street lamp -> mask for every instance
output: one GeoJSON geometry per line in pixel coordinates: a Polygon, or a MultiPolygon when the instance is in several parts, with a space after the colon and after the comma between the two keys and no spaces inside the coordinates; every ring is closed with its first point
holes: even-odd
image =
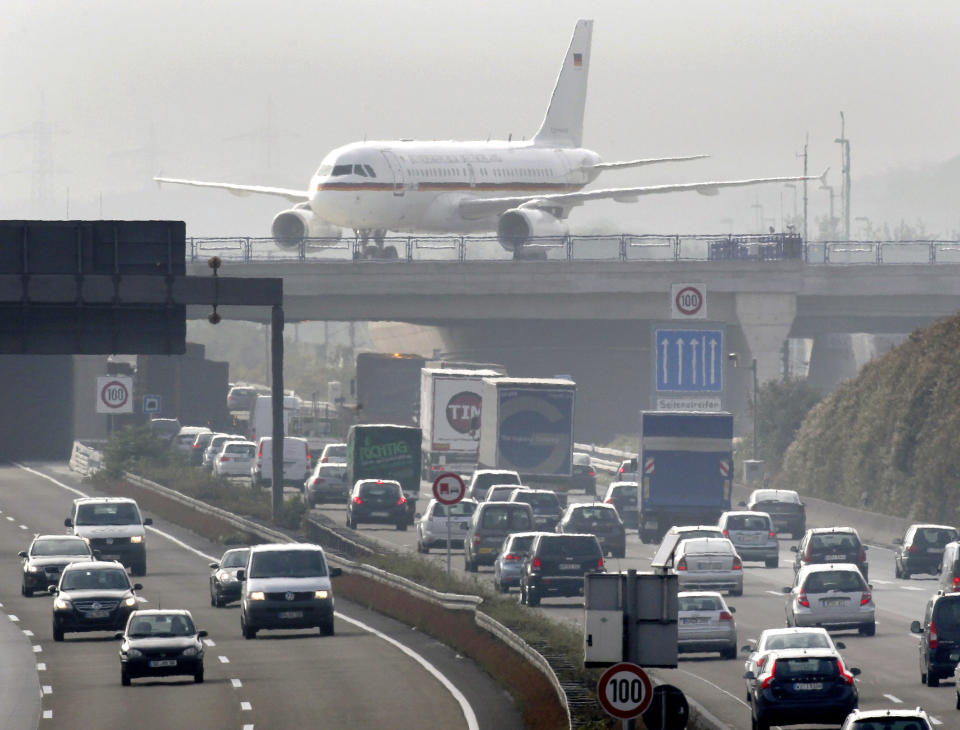
{"type": "MultiPolygon", "coordinates": [[[[752,459],[756,461],[757,457],[758,421],[758,411],[757,396],[758,388],[757,365],[756,357],[751,360],[751,365],[753,388],[753,395],[752,399],[753,407],[753,432],[752,459]]],[[[736,369],[739,365],[739,357],[738,353],[728,353],[728,359],[736,369]]]]}

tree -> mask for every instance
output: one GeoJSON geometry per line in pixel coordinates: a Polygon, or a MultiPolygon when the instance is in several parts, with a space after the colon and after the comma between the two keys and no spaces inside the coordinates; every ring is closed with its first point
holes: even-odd
{"type": "Polygon", "coordinates": [[[782,380],[769,381],[761,386],[757,394],[757,432],[758,436],[757,451],[758,458],[764,460],[766,473],[773,475],[780,470],[784,456],[808,412],[822,399],[823,394],[804,379],[789,378],[782,380]]]}

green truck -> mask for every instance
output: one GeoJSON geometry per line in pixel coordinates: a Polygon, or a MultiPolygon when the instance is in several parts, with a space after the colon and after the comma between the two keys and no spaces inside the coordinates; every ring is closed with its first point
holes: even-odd
{"type": "Polygon", "coordinates": [[[400,483],[405,496],[409,524],[413,524],[420,488],[421,456],[421,428],[398,425],[359,424],[351,427],[347,437],[347,481],[351,489],[358,480],[367,479],[395,480],[400,483]]]}

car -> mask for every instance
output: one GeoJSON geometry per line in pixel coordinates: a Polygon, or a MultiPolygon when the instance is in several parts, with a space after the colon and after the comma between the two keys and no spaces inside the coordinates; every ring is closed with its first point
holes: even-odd
{"type": "Polygon", "coordinates": [[[232,548],[223,553],[219,561],[210,563],[211,573],[209,578],[210,600],[212,607],[222,607],[231,602],[239,600],[241,596],[241,584],[237,577],[238,570],[244,567],[249,553],[249,548],[232,548]]]}
{"type": "Polygon", "coordinates": [[[746,503],[738,505],[752,511],[765,512],[770,515],[773,522],[775,531],[781,534],[789,533],[792,539],[796,539],[804,534],[806,530],[806,521],[805,506],[796,491],[783,489],[757,489],[752,491],[746,503]]]}
{"type": "MultiPolygon", "coordinates": [[[[758,674],[763,662],[762,658],[770,652],[787,649],[812,648],[826,648],[835,650],[846,649],[845,643],[839,641],[834,642],[827,630],[821,627],[793,627],[789,628],[766,629],[762,631],[758,639],[749,641],[747,645],[741,646],[741,652],[749,654],[744,666],[745,671],[751,671],[758,674]]],[[[750,702],[751,682],[747,681],[747,701],[750,702]]]]}
{"type": "Polygon", "coordinates": [[[416,527],[418,552],[429,553],[430,549],[437,546],[443,547],[448,544],[448,534],[450,547],[462,547],[464,539],[472,516],[477,507],[477,502],[471,499],[463,499],[452,505],[446,505],[432,498],[422,515],[418,516],[416,527]]]}
{"type": "Polygon", "coordinates": [[[229,412],[233,413],[253,410],[253,404],[258,395],[264,394],[269,395],[271,391],[264,387],[260,387],[244,385],[235,385],[229,391],[227,397],[227,408],[229,412]]]}
{"type": "Polygon", "coordinates": [[[528,555],[534,538],[540,532],[524,532],[522,533],[514,533],[506,537],[494,563],[494,586],[499,592],[507,593],[511,587],[519,587],[525,559],[528,555]]]}
{"type": "Polygon", "coordinates": [[[581,490],[587,495],[594,499],[596,498],[596,472],[590,456],[584,453],[574,452],[573,454],[571,484],[571,488],[575,490],[581,490]]]}
{"type": "Polygon", "coordinates": [[[724,536],[730,539],[743,561],[763,561],[767,568],[777,568],[779,563],[779,544],[771,518],[767,513],[747,511],[729,511],[722,514],[717,524],[724,536]]]}
{"type": "Polygon", "coordinates": [[[944,548],[938,580],[938,587],[945,592],[956,592],[960,591],[960,541],[955,541],[947,544],[944,548]]]}
{"type": "Polygon", "coordinates": [[[639,528],[639,483],[634,481],[615,481],[609,485],[602,501],[615,507],[626,528],[639,528]]]}
{"type": "MultiPolygon", "coordinates": [[[[299,437],[285,436],[283,440],[283,462],[282,477],[284,485],[291,484],[301,489],[310,471],[311,459],[307,440],[299,437]]],[[[257,442],[257,452],[250,469],[251,482],[253,487],[264,487],[271,486],[273,481],[273,437],[260,437],[257,442]]]]}
{"type": "Polygon", "coordinates": [[[322,636],[333,636],[335,628],[334,615],[335,605],[331,579],[341,575],[341,568],[329,567],[323,549],[318,545],[298,543],[256,545],[250,548],[246,565],[236,574],[242,585],[240,620],[242,636],[247,640],[255,639],[260,629],[300,629],[317,627],[322,636]]]}
{"type": "Polygon", "coordinates": [[[213,470],[213,464],[215,459],[220,453],[224,444],[231,441],[247,441],[246,437],[241,434],[214,433],[210,439],[203,453],[202,461],[202,465],[213,470]]]}
{"type": "Polygon", "coordinates": [[[867,547],[862,543],[856,530],[851,527],[838,527],[814,528],[806,531],[799,544],[789,549],[796,554],[793,566],[795,574],[804,565],[835,563],[855,563],[866,580],[868,576],[868,565],[866,555],[867,547]]]}
{"type": "Polygon", "coordinates": [[[669,528],[660,544],[662,546],[667,539],[673,539],[669,536],[677,535],[677,544],[685,540],[707,537],[723,539],[724,536],[718,525],[685,525],[683,526],[673,526],[669,528]]]}
{"type": "Polygon", "coordinates": [[[511,484],[494,484],[489,487],[483,501],[509,501],[510,497],[515,490],[527,490],[530,488],[523,485],[511,484]]]}
{"type": "Polygon", "coordinates": [[[328,464],[341,464],[346,465],[347,461],[347,443],[331,443],[325,445],[317,463],[328,464]]]}
{"type": "Polygon", "coordinates": [[[638,459],[634,457],[628,459],[622,460],[617,468],[616,477],[618,481],[639,481],[638,466],[638,459]]]}
{"type": "Polygon", "coordinates": [[[578,503],[568,505],[556,528],[557,533],[586,533],[595,535],[605,555],[609,554],[616,558],[624,558],[626,551],[626,535],[624,526],[614,506],[603,503],[578,503]]]}
{"type": "Polygon", "coordinates": [[[534,537],[527,559],[523,561],[520,586],[522,604],[536,607],[544,596],[582,596],[584,592],[584,575],[588,572],[605,572],[602,549],[595,536],[588,534],[571,534],[539,533],[534,537]]]}
{"type": "Polygon", "coordinates": [[[926,604],[922,621],[913,621],[910,626],[911,633],[919,634],[918,650],[921,682],[931,687],[937,687],[940,679],[952,676],[960,660],[960,594],[938,591],[929,598],[926,604]]]}
{"type": "Polygon", "coordinates": [[[678,652],[706,652],[719,651],[723,659],[735,659],[738,651],[736,626],[733,615],[735,608],[728,607],[720,593],[707,591],[682,591],[677,593],[678,603],[678,652]]]}
{"type": "Polygon", "coordinates": [[[960,534],[956,528],[947,525],[931,524],[912,524],[906,530],[902,538],[895,538],[892,543],[898,547],[894,554],[895,578],[909,579],[913,574],[920,573],[935,575],[939,574],[945,546],[949,543],[958,540],[960,534]]]}
{"type": "Polygon", "coordinates": [[[182,426],[179,420],[175,418],[152,418],[147,425],[153,435],[157,438],[169,444],[179,432],[182,426]]]}
{"type": "Polygon", "coordinates": [[[215,434],[211,431],[204,431],[196,434],[189,456],[191,463],[196,466],[201,466],[203,463],[204,453],[211,440],[215,434]]]}
{"type": "Polygon", "coordinates": [[[303,497],[305,503],[311,507],[318,504],[332,502],[341,503],[348,497],[350,486],[347,481],[346,465],[339,463],[326,463],[318,462],[312,473],[306,480],[304,484],[303,497]]]}
{"type": "Polygon", "coordinates": [[[214,475],[218,477],[247,477],[256,455],[256,445],[253,441],[239,440],[223,442],[220,450],[212,460],[212,470],[214,475]]]}
{"type": "Polygon", "coordinates": [[[92,550],[105,560],[119,560],[124,566],[129,567],[134,576],[146,576],[146,539],[145,526],[152,525],[152,518],[143,518],[136,501],[130,498],[116,497],[87,497],[74,499],[71,517],[64,519],[64,525],[71,529],[72,533],[88,540],[92,550]]]}
{"type": "Polygon", "coordinates": [[[121,641],[119,652],[122,686],[129,686],[133,678],[184,675],[191,675],[196,683],[202,683],[204,679],[204,645],[202,640],[208,633],[197,629],[189,611],[182,609],[149,609],[133,611],[127,620],[125,630],[114,635],[121,641]]]}
{"type": "Polygon", "coordinates": [[[533,511],[530,505],[522,503],[500,502],[488,502],[484,501],[479,503],[471,518],[470,525],[464,538],[464,567],[469,572],[477,572],[479,564],[492,565],[505,538],[512,533],[533,531],[535,527],[533,511]]]}
{"type": "Polygon", "coordinates": [[[726,590],[732,596],[740,596],[743,592],[743,580],[742,561],[729,539],[723,538],[693,538],[678,542],[670,560],[671,566],[678,575],[678,590],[726,590]]]}
{"type": "Polygon", "coordinates": [[[542,531],[554,531],[563,513],[559,496],[554,491],[541,489],[515,489],[507,501],[516,502],[521,502],[529,504],[533,510],[536,529],[542,531]]]}
{"type": "Polygon", "coordinates": [[[173,450],[184,454],[188,454],[192,452],[196,437],[199,433],[212,432],[212,430],[206,427],[196,426],[182,426],[172,440],[170,445],[173,450]]]}
{"type": "Polygon", "coordinates": [[[859,668],[847,669],[840,655],[834,649],[789,649],[769,652],[762,657],[763,661],[759,675],[752,671],[745,672],[744,677],[753,684],[750,694],[752,730],[769,730],[773,725],[822,724],[839,725],[858,705],[859,697],[854,678],[860,674],[859,668]]]}
{"type": "Polygon", "coordinates": [[[91,561],[96,559],[87,541],[77,536],[53,535],[36,535],[27,550],[19,552],[22,565],[21,595],[29,597],[36,591],[47,593],[50,586],[57,584],[64,567],[74,562],[91,561]]]}
{"type": "Polygon", "coordinates": [[[853,710],[844,721],[841,730],[933,730],[933,724],[928,714],[922,708],[918,707],[914,709],[895,709],[853,710]]]}
{"type": "Polygon", "coordinates": [[[491,486],[499,484],[510,484],[521,485],[521,480],[518,472],[510,470],[484,469],[474,470],[465,496],[480,502],[485,500],[486,492],[491,486]]]}
{"type": "Polygon", "coordinates": [[[348,497],[346,512],[346,527],[354,529],[362,522],[395,525],[397,530],[403,531],[407,530],[407,507],[401,484],[397,480],[361,479],[355,483],[348,497]]]}
{"type": "Polygon", "coordinates": [[[131,585],[123,565],[117,561],[72,562],[64,568],[56,587],[51,586],[49,590],[54,597],[52,619],[52,631],[54,642],[63,641],[65,632],[115,631],[124,627],[130,613],[135,610],[138,602],[136,592],[143,587],[138,583],[131,585]]]}
{"type": "Polygon", "coordinates": [[[789,596],[784,608],[787,626],[819,626],[833,630],[848,629],[857,629],[861,635],[872,636],[876,633],[875,609],[871,586],[866,583],[858,567],[852,563],[806,564],[797,573],[793,586],[784,588],[783,592],[789,596]]]}

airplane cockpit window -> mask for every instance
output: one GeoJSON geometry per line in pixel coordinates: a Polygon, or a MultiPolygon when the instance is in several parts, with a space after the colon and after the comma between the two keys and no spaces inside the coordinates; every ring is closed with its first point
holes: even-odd
{"type": "Polygon", "coordinates": [[[369,164],[365,164],[364,167],[366,169],[368,177],[375,178],[376,176],[375,172],[373,169],[369,164]]]}
{"type": "Polygon", "coordinates": [[[325,165],[321,165],[316,174],[316,176],[320,177],[324,177],[329,176],[334,166],[327,164],[323,164],[325,165]]]}
{"type": "Polygon", "coordinates": [[[353,173],[353,164],[339,164],[334,166],[332,172],[332,176],[338,176],[349,175],[353,173]]]}
{"type": "Polygon", "coordinates": [[[355,175],[362,176],[366,177],[367,175],[366,171],[363,165],[359,164],[355,164],[353,167],[353,172],[355,175]]]}

